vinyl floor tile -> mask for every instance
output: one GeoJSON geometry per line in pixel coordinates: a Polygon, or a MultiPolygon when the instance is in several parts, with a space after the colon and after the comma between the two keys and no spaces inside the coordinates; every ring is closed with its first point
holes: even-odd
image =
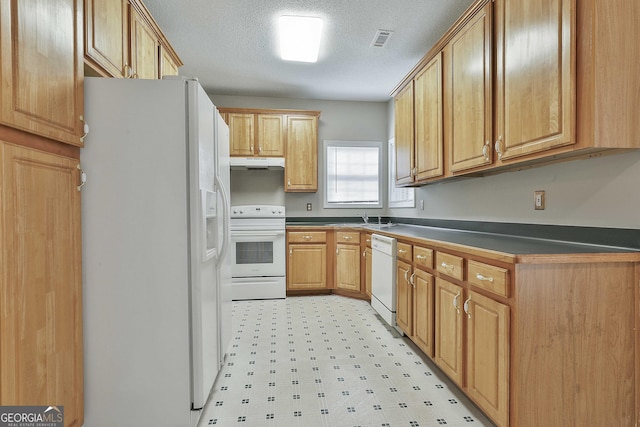
{"type": "Polygon", "coordinates": [[[402,337],[379,318],[367,302],[333,295],[321,296],[291,297],[279,300],[234,301],[233,316],[234,336],[223,368],[219,374],[208,402],[203,412],[199,426],[281,426],[292,427],[419,426],[476,427],[493,425],[406,337],[402,337]]]}

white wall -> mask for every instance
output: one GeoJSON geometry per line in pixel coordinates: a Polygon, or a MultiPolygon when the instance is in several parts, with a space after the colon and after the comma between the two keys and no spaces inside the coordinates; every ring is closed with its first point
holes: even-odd
{"type": "MultiPolygon", "coordinates": [[[[481,178],[469,178],[458,181],[446,182],[419,187],[416,192],[416,209],[389,209],[391,216],[437,219],[466,220],[623,228],[640,229],[640,150],[631,152],[584,160],[577,160],[515,172],[508,172],[481,178]],[[533,194],[534,190],[546,190],[546,210],[537,212],[533,208],[533,194]],[[425,206],[424,212],[419,209],[420,200],[424,200],[425,206]]],[[[388,105],[390,136],[393,132],[393,105],[388,105]]]]}
{"type": "MultiPolygon", "coordinates": [[[[355,102],[235,96],[210,94],[215,106],[222,107],[269,108],[278,109],[321,110],[318,129],[319,165],[318,163],[319,189],[318,193],[284,193],[284,175],[282,171],[231,171],[231,193],[232,205],[247,204],[285,204],[288,216],[298,217],[307,216],[356,216],[363,209],[323,209],[323,185],[322,174],[324,163],[322,148],[322,140],[382,141],[386,144],[389,131],[387,127],[388,121],[388,103],[378,102],[355,102]],[[312,203],[313,211],[307,213],[306,206],[308,202],[312,203]]],[[[372,216],[384,214],[385,209],[370,209],[366,211],[372,216]]],[[[386,201],[386,181],[385,179],[384,195],[386,201]]],[[[386,151],[385,149],[383,160],[386,164],[386,151]]]]}

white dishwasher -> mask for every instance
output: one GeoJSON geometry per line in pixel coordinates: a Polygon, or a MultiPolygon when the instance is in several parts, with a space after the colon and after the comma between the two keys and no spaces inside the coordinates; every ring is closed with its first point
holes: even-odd
{"type": "Polygon", "coordinates": [[[397,264],[396,255],[396,239],[381,235],[373,234],[371,242],[372,246],[372,294],[371,305],[386,322],[392,327],[396,327],[396,268],[397,264]]]}

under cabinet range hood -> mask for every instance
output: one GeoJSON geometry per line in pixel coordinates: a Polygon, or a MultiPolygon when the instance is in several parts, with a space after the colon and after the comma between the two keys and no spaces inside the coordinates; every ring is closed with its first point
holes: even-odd
{"type": "Polygon", "coordinates": [[[231,169],[239,170],[256,169],[269,169],[267,170],[283,169],[285,163],[283,157],[230,157],[230,163],[231,169]]]}

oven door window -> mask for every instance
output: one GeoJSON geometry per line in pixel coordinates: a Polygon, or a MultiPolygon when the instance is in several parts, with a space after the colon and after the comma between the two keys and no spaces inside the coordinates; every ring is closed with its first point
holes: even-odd
{"type": "Polygon", "coordinates": [[[274,250],[272,241],[258,241],[256,242],[236,242],[236,264],[240,265],[251,264],[273,264],[274,260],[274,250]]]}

